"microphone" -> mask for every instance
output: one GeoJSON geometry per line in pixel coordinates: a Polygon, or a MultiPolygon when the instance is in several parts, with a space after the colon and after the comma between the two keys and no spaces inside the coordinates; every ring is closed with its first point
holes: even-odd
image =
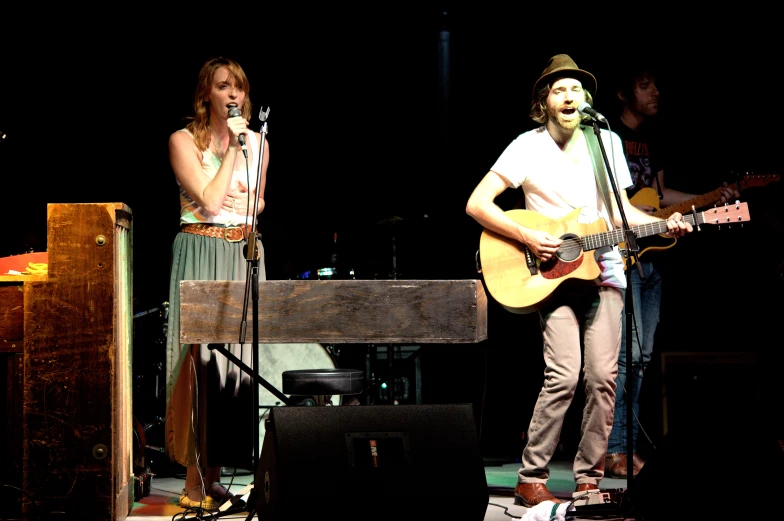
{"type": "Polygon", "coordinates": [[[598,112],[590,106],[587,102],[582,102],[578,107],[578,111],[581,113],[586,114],[601,122],[607,122],[606,118],[602,114],[598,112]]]}
{"type": "MultiPolygon", "coordinates": [[[[239,135],[239,140],[243,153],[246,159],[248,156],[246,142],[244,133],[239,135]]],[[[241,116],[241,110],[237,107],[233,106],[229,109],[228,116],[233,117],[241,116]]]]}

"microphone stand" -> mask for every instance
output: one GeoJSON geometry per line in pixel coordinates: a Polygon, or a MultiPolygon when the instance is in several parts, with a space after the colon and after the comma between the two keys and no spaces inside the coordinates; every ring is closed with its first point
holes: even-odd
{"type": "MultiPolygon", "coordinates": [[[[253,222],[244,253],[247,263],[245,294],[243,308],[243,319],[241,323],[239,343],[244,345],[246,338],[248,303],[252,291],[253,299],[253,314],[254,318],[252,336],[252,368],[250,368],[239,359],[227,351],[222,345],[210,346],[211,349],[217,349],[244,371],[253,378],[255,382],[263,386],[286,405],[293,405],[293,401],[274,387],[255,371],[259,366],[258,354],[259,338],[258,325],[259,321],[258,306],[259,299],[258,282],[258,273],[260,254],[257,238],[256,227],[260,195],[259,189],[263,164],[266,135],[268,131],[267,119],[270,111],[269,106],[265,112],[262,108],[259,114],[259,119],[263,122],[260,131],[261,139],[256,181],[256,192],[253,208],[253,222]]],[[[259,422],[255,419],[253,433],[253,447],[252,476],[256,476],[260,451],[259,446],[259,422]]],[[[255,503],[253,499],[254,486],[247,503],[249,514],[245,521],[250,521],[255,513],[255,503]]],[[[259,408],[259,398],[257,389],[252,395],[253,416],[257,416],[259,408]]],[[[228,510],[215,516],[227,515],[228,510]]],[[[231,513],[237,512],[232,508],[231,513]]]]}
{"type": "MultiPolygon", "coordinates": [[[[631,230],[624,211],[618,186],[600,135],[600,128],[595,117],[591,116],[592,126],[598,142],[612,188],[613,193],[622,219],[623,230],[627,254],[625,273],[627,285],[625,299],[626,341],[625,345],[626,353],[626,425],[627,447],[627,488],[620,505],[621,512],[631,512],[634,506],[628,502],[633,501],[635,492],[633,469],[633,399],[629,392],[633,387],[634,374],[631,369],[632,359],[632,345],[633,333],[632,329],[633,311],[633,293],[631,272],[629,266],[632,260],[637,269],[641,279],[645,278],[643,270],[638,261],[638,249],[635,235],[631,230]]],[[[579,513],[581,509],[594,516],[600,513],[593,504],[584,507],[575,507],[575,512],[579,513]]],[[[618,512],[608,512],[611,517],[617,517],[618,512]]]]}

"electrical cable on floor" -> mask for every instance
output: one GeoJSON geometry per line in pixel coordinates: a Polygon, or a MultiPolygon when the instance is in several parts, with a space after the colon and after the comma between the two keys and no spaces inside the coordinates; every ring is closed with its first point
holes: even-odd
{"type": "Polygon", "coordinates": [[[488,505],[496,506],[501,508],[504,510],[503,514],[514,519],[522,519],[522,516],[517,516],[509,513],[508,511],[508,507],[500,504],[489,502],[488,505]]]}
{"type": "MultiPolygon", "coordinates": [[[[640,430],[647,440],[651,446],[654,452],[656,452],[656,447],[653,441],[643,426],[634,410],[632,410],[633,417],[637,424],[640,430]]],[[[640,351],[640,359],[642,359],[642,343],[639,337],[639,333],[638,329],[636,325],[636,318],[634,314],[632,314],[632,319],[634,322],[634,327],[635,335],[637,339],[637,344],[640,351]]],[[[644,368],[643,370],[643,377],[644,375],[644,368]]],[[[628,397],[628,391],[627,394],[628,397]]]]}
{"type": "MultiPolygon", "coordinates": [[[[172,521],[189,521],[193,520],[204,521],[214,521],[226,515],[227,512],[221,513],[217,511],[209,511],[199,508],[189,508],[172,516],[172,521]]],[[[243,515],[236,518],[237,519],[242,519],[247,517],[243,515]]],[[[235,514],[240,512],[231,512],[235,514]]],[[[247,510],[243,511],[247,513],[247,510]]]]}

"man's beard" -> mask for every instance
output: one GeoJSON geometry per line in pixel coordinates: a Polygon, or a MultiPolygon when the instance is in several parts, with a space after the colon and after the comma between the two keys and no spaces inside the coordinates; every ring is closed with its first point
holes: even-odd
{"type": "Polygon", "coordinates": [[[548,114],[550,120],[551,120],[564,130],[570,131],[575,129],[579,126],[581,122],[581,118],[576,118],[564,119],[560,111],[553,109],[549,109],[548,114]]]}

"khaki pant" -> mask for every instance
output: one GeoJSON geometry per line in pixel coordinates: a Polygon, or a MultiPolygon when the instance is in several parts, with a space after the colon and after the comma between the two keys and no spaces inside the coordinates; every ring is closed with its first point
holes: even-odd
{"type": "Polygon", "coordinates": [[[517,476],[520,483],[546,483],[550,474],[548,466],[558,444],[565,417],[577,389],[581,366],[584,360],[585,401],[581,425],[581,436],[573,466],[575,482],[598,484],[604,475],[604,457],[613,420],[618,356],[620,347],[624,300],[623,291],[616,288],[583,285],[565,285],[554,292],[541,308],[539,314],[543,337],[543,353],[546,367],[544,383],[538,397],[527,433],[527,442],[522,455],[522,464],[517,476]]]}

